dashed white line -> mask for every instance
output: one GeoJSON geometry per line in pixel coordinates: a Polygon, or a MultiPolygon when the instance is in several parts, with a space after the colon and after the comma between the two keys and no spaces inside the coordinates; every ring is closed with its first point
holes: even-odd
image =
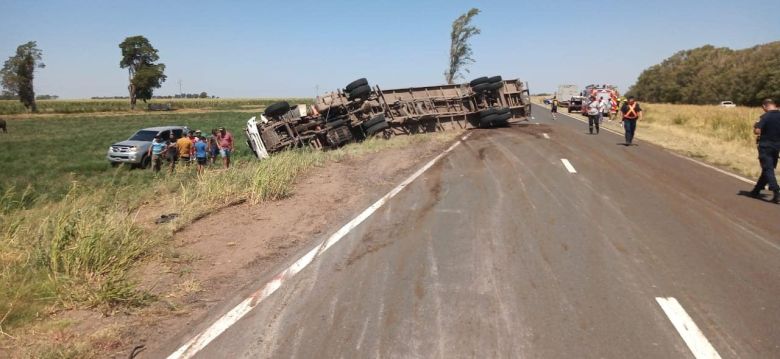
{"type": "Polygon", "coordinates": [[[720,359],[721,357],[691,318],[675,298],[671,297],[656,297],[656,300],[695,357],[698,359],[720,359]]]}
{"type": "Polygon", "coordinates": [[[573,166],[569,161],[568,159],[561,159],[562,162],[570,174],[571,173],[577,173],[576,169],[573,166]]]}
{"type": "Polygon", "coordinates": [[[544,133],[542,134],[545,139],[550,139],[550,136],[546,133],[544,133]]]}
{"type": "MultiPolygon", "coordinates": [[[[267,298],[283,285],[285,281],[293,277],[320,256],[329,248],[340,240],[353,229],[359,225],[378,209],[431,167],[439,160],[458,146],[462,141],[458,141],[427,163],[396,187],[338,230],[319,245],[304,255],[289,267],[277,274],[274,278],[218,319],[208,328],[191,339],[166,358],[171,359],[178,359],[191,358],[204,348],[212,341],[250,312],[255,306],[267,298]]],[[[469,137],[470,133],[461,138],[465,141],[469,137]]]]}

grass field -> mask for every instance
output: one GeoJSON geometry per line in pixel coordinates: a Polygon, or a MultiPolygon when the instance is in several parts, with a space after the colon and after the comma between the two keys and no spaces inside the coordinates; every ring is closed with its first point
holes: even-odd
{"type": "MultiPolygon", "coordinates": [[[[108,99],[106,100],[40,100],[36,101],[39,113],[44,114],[56,113],[63,114],[109,112],[123,112],[130,111],[129,99],[108,99]]],[[[148,103],[170,104],[175,109],[199,109],[222,110],[236,110],[246,108],[257,108],[266,106],[280,99],[257,98],[259,99],[153,99],[148,103]]],[[[0,115],[24,114],[28,112],[20,102],[15,100],[0,100],[0,115]]],[[[287,99],[292,103],[310,103],[314,100],[301,98],[302,99],[287,99]]],[[[136,111],[146,110],[148,105],[138,100],[136,111]]]]}
{"type": "Polygon", "coordinates": [[[0,160],[3,164],[0,181],[3,187],[0,193],[0,348],[5,333],[11,333],[62,308],[85,308],[109,313],[119,309],[143,305],[156,299],[136,289],[134,279],[129,274],[139,261],[151,256],[160,257],[172,251],[168,240],[174,231],[203,215],[240,201],[258,202],[283,198],[291,194],[295,180],[309,169],[329,161],[394,147],[413,145],[416,141],[449,140],[453,133],[398,137],[388,140],[374,139],[326,152],[303,150],[284,152],[261,162],[251,158],[241,130],[248,113],[216,112],[190,115],[166,115],[148,114],[102,117],[79,116],[57,117],[50,116],[13,120],[10,134],[0,134],[0,160]],[[227,171],[212,168],[199,177],[192,167],[179,166],[175,174],[155,174],[149,170],[131,170],[125,167],[111,168],[104,157],[110,143],[127,138],[138,128],[165,124],[179,124],[206,130],[218,126],[225,126],[236,135],[237,145],[233,166],[227,171]],[[177,209],[180,216],[173,222],[151,229],[138,223],[138,218],[156,204],[165,204],[177,209]]]}

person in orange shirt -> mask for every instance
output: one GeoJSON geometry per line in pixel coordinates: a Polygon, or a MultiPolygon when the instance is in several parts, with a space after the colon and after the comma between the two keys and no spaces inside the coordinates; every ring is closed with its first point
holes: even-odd
{"type": "Polygon", "coordinates": [[[189,164],[194,149],[193,142],[186,136],[185,136],[178,139],[176,143],[179,159],[185,163],[185,164],[189,164]]]}

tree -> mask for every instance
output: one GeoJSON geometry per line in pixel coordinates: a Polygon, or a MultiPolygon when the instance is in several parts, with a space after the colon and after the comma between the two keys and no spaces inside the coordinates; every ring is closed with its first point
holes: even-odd
{"type": "Polygon", "coordinates": [[[17,47],[15,55],[8,58],[5,62],[0,74],[2,77],[3,97],[8,97],[17,98],[23,103],[25,107],[33,112],[37,111],[35,96],[33,85],[34,74],[36,69],[46,67],[42,60],[42,52],[37,46],[36,41],[31,41],[17,47]]]}
{"type": "Polygon", "coordinates": [[[131,107],[134,110],[138,97],[145,102],[152,98],[154,89],[161,87],[162,83],[166,80],[167,76],[164,75],[165,65],[161,63],[154,63],[159,60],[158,52],[144,36],[133,36],[126,38],[123,42],[119,44],[122,54],[122,59],[120,62],[120,68],[127,68],[129,75],[129,84],[128,88],[131,107]]]}
{"type": "Polygon", "coordinates": [[[464,67],[473,62],[472,51],[469,41],[472,36],[480,34],[480,29],[470,24],[472,19],[475,15],[479,14],[480,10],[476,8],[472,8],[466,13],[457,18],[452,24],[451,40],[451,44],[449,60],[449,68],[444,73],[447,84],[453,84],[456,78],[463,77],[461,71],[469,71],[464,67]]]}
{"type": "Polygon", "coordinates": [[[207,92],[202,92],[199,94],[199,98],[204,98],[202,99],[208,98],[208,96],[207,92]]]}

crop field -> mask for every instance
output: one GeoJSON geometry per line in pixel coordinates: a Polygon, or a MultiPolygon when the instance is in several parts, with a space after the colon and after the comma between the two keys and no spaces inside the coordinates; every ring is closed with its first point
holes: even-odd
{"type": "MultiPolygon", "coordinates": [[[[36,100],[39,114],[56,113],[62,114],[108,112],[130,112],[129,99],[97,99],[95,100],[36,100]]],[[[155,104],[169,104],[175,109],[198,109],[221,110],[236,110],[248,108],[257,108],[266,106],[280,100],[265,98],[263,99],[154,99],[148,102],[155,104]]],[[[28,112],[20,102],[15,100],[0,100],[0,115],[24,114],[28,112]]],[[[289,99],[289,103],[311,103],[312,99],[289,99]]],[[[147,109],[147,104],[138,100],[136,111],[147,109]]]]}
{"type": "Polygon", "coordinates": [[[412,144],[417,141],[448,140],[452,133],[396,137],[390,140],[373,139],[326,152],[307,150],[288,151],[261,162],[251,157],[241,129],[249,114],[242,112],[214,112],[184,115],[178,114],[143,114],[96,117],[88,116],[47,116],[10,120],[8,134],[0,134],[0,160],[4,164],[0,176],[0,321],[0,333],[10,333],[63,308],[83,308],[111,312],[144,305],[156,299],[137,289],[130,270],[147,257],[160,257],[172,252],[169,241],[174,231],[211,212],[241,201],[258,202],[291,196],[295,179],[311,168],[333,160],[412,144]],[[104,157],[109,145],[130,136],[136,130],[143,127],[175,124],[206,131],[223,125],[237,137],[234,161],[229,170],[222,170],[218,163],[199,176],[192,167],[178,165],[174,174],[122,167],[112,168],[104,157]],[[175,208],[179,216],[176,220],[153,229],[137,222],[139,217],[159,214],[147,214],[150,208],[159,208],[175,208]]]}

